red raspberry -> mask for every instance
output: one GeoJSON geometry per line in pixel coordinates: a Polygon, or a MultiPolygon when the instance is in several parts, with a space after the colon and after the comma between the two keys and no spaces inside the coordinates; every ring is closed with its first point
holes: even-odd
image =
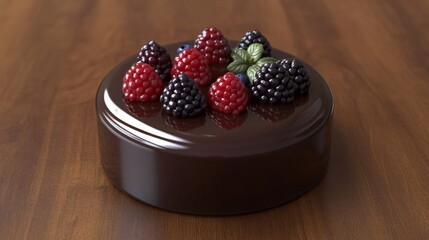
{"type": "Polygon", "coordinates": [[[223,35],[219,29],[213,27],[211,28],[205,28],[202,32],[197,38],[194,43],[194,47],[200,51],[204,55],[208,58],[210,64],[211,63],[222,65],[227,65],[230,60],[230,55],[231,49],[227,39],[223,35]]]}
{"type": "Polygon", "coordinates": [[[224,75],[218,78],[210,87],[208,95],[209,104],[210,104],[212,108],[218,111],[226,113],[238,114],[245,110],[248,100],[248,94],[245,86],[241,80],[231,72],[229,72],[224,75]]]}
{"type": "Polygon", "coordinates": [[[171,72],[172,78],[176,77],[181,73],[185,74],[196,82],[200,86],[204,86],[209,84],[211,80],[211,75],[209,67],[207,58],[202,55],[197,49],[191,48],[193,49],[187,49],[182,51],[179,55],[175,57],[173,66],[171,72]]]}
{"type": "Polygon", "coordinates": [[[147,102],[148,101],[158,101],[162,92],[163,87],[162,80],[151,65],[141,62],[140,62],[130,68],[126,74],[123,79],[122,91],[126,100],[135,101],[147,102]]]}

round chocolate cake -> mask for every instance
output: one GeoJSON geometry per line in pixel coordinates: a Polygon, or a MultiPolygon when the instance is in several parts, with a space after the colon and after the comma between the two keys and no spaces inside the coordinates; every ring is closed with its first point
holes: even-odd
{"type": "MultiPolygon", "coordinates": [[[[333,108],[333,97],[327,84],[320,74],[310,66],[303,63],[311,80],[310,93],[296,97],[292,104],[263,104],[250,97],[248,106],[244,112],[236,115],[222,113],[209,108],[200,116],[192,118],[177,118],[162,111],[162,104],[158,102],[141,103],[124,100],[121,90],[122,80],[129,67],[135,63],[136,56],[132,56],[119,64],[105,77],[97,92],[96,103],[99,131],[100,153],[102,165],[107,175],[116,186],[135,198],[153,206],[177,212],[208,215],[222,215],[246,213],[270,208],[292,200],[312,188],[323,177],[328,164],[331,139],[331,127],[333,108]]],[[[292,58],[291,55],[276,49],[271,49],[271,56],[277,59],[292,58]]],[[[182,42],[165,46],[168,53],[173,56],[182,42]]],[[[211,68],[212,78],[215,79],[227,70],[220,68],[211,68]]],[[[209,91],[207,87],[201,90],[205,94],[209,91]]]]}

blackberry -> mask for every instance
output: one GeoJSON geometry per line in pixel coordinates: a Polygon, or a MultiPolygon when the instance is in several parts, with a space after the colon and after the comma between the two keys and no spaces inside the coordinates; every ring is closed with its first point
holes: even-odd
{"type": "Polygon", "coordinates": [[[193,117],[201,114],[206,107],[206,101],[204,96],[199,88],[194,81],[185,74],[179,74],[178,77],[173,78],[164,89],[162,94],[160,98],[161,103],[163,104],[163,108],[165,112],[172,115],[176,117],[193,117]]]}
{"type": "Polygon", "coordinates": [[[251,44],[255,43],[259,43],[263,45],[264,51],[262,55],[262,57],[270,57],[271,55],[271,46],[268,40],[257,30],[253,30],[253,31],[246,32],[245,34],[240,41],[238,45],[238,49],[239,48],[247,50],[247,49],[251,44]]]}
{"type": "Polygon", "coordinates": [[[150,41],[150,42],[142,47],[137,58],[137,62],[143,62],[151,65],[155,70],[155,72],[159,75],[162,80],[168,80],[170,77],[170,71],[172,66],[172,62],[171,58],[167,52],[164,48],[154,41],[150,41]]]}
{"type": "Polygon", "coordinates": [[[288,71],[290,79],[298,85],[298,89],[297,90],[296,95],[299,95],[307,93],[311,84],[309,76],[307,73],[307,71],[304,67],[298,60],[294,59],[284,59],[277,61],[280,64],[288,71]]]}
{"type": "Polygon", "coordinates": [[[298,87],[289,77],[287,70],[280,64],[276,62],[264,64],[256,73],[252,84],[251,91],[252,93],[260,102],[273,104],[280,103],[289,103],[293,102],[296,91],[298,87]]]}

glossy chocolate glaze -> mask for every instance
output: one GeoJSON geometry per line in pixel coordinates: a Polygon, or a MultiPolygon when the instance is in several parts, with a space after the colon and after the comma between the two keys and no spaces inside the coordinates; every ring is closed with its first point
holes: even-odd
{"type": "MultiPolygon", "coordinates": [[[[237,116],[227,115],[209,109],[204,115],[193,119],[175,118],[163,113],[159,103],[131,103],[123,100],[121,89],[122,79],[127,70],[134,62],[136,56],[132,56],[115,67],[105,78],[101,84],[97,94],[96,105],[98,118],[101,162],[106,173],[115,185],[137,199],[160,208],[186,213],[212,215],[238,214],[265,209],[284,203],[304,193],[317,183],[324,174],[328,162],[331,137],[331,119],[333,108],[333,100],[329,87],[320,75],[311,66],[304,64],[308,70],[312,83],[309,94],[296,99],[295,104],[285,105],[267,105],[251,100],[246,112],[237,116]]],[[[293,57],[286,53],[273,48],[272,55],[277,59],[293,57]]],[[[174,57],[176,50],[182,43],[167,45],[166,50],[174,57]]],[[[212,73],[219,75],[218,71],[225,71],[219,68],[212,73]]]]}

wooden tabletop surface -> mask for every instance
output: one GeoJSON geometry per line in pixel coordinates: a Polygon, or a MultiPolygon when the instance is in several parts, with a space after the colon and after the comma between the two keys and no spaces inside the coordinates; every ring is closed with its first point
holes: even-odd
{"type": "Polygon", "coordinates": [[[273,1],[167,1],[70,1],[0,0],[0,239],[429,239],[429,19],[429,1],[373,0],[273,1]],[[333,90],[335,105],[332,151],[327,175],[313,190],[288,204],[258,213],[228,217],[206,217],[178,214],[154,208],[136,201],[116,189],[104,174],[99,159],[98,140],[94,100],[97,88],[104,75],[121,60],[134,53],[145,43],[153,39],[163,44],[192,39],[206,26],[218,26],[229,39],[239,39],[243,33],[254,28],[261,30],[274,46],[298,56],[319,70],[325,77],[333,90]]]}

